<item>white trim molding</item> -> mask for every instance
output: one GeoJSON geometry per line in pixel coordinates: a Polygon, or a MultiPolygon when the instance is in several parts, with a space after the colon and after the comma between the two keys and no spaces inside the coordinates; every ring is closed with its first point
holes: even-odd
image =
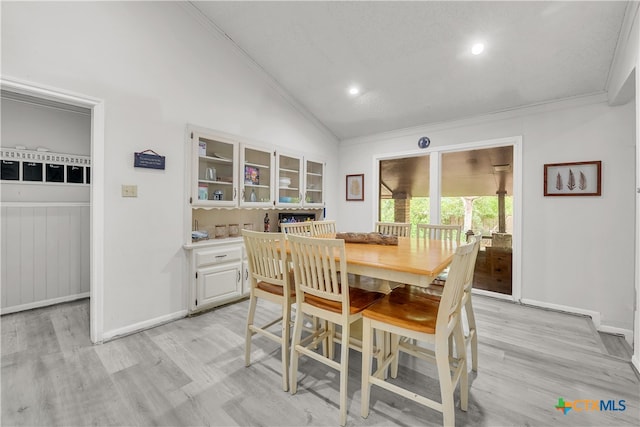
{"type": "Polygon", "coordinates": [[[188,311],[186,310],[180,310],[180,311],[172,313],[152,319],[137,323],[125,326],[125,327],[103,332],[102,337],[104,342],[142,331],[177,320],[187,317],[188,311]]]}
{"type": "Polygon", "coordinates": [[[83,293],[45,300],[9,307],[4,308],[0,309],[0,315],[4,315],[27,310],[44,307],[57,304],[74,301],[77,300],[87,298],[91,295],[88,292],[83,293]]]}
{"type": "Polygon", "coordinates": [[[90,337],[92,342],[97,343],[103,341],[104,313],[104,209],[105,205],[104,198],[105,192],[104,188],[105,176],[104,158],[105,128],[105,111],[104,100],[68,91],[10,77],[1,76],[0,81],[0,87],[4,90],[91,109],[91,148],[92,170],[90,206],[90,337]]]}
{"type": "Polygon", "coordinates": [[[521,299],[522,304],[551,310],[573,314],[582,315],[590,317],[596,330],[600,332],[620,335],[624,335],[625,339],[631,345],[633,345],[633,331],[631,330],[602,325],[601,320],[601,313],[596,311],[584,309],[576,307],[562,305],[546,302],[528,299],[521,299]]]}

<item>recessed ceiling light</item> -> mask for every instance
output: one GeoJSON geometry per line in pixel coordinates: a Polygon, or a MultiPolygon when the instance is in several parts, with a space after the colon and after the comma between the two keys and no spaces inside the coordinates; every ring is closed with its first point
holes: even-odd
{"type": "Polygon", "coordinates": [[[482,43],[477,43],[473,45],[471,49],[472,54],[477,55],[478,55],[483,52],[484,48],[484,44],[482,43]]]}
{"type": "Polygon", "coordinates": [[[351,86],[350,88],[349,86],[348,93],[351,95],[358,95],[360,93],[360,89],[356,86],[351,86]]]}

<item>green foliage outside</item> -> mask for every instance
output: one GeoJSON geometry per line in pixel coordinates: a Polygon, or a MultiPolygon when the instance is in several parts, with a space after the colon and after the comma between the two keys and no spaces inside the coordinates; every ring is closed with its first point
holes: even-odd
{"type": "MultiPolygon", "coordinates": [[[[473,199],[472,228],[475,233],[480,231],[484,234],[489,234],[493,231],[497,231],[498,225],[498,200],[497,196],[484,196],[473,199]]],[[[441,223],[444,224],[464,225],[464,203],[462,197],[445,197],[441,199],[441,223]]],[[[410,220],[413,225],[413,234],[415,234],[415,224],[430,222],[430,198],[411,198],[410,220]]],[[[393,199],[382,199],[380,206],[380,221],[385,222],[394,222],[394,207],[395,203],[393,199]]],[[[509,196],[505,198],[505,212],[507,219],[513,215],[513,198],[509,196]]]]}

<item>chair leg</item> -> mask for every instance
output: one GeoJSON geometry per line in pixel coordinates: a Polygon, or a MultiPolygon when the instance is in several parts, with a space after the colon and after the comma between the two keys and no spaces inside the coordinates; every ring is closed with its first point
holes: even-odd
{"type": "Polygon", "coordinates": [[[391,378],[397,378],[399,361],[400,356],[399,351],[399,346],[400,336],[396,334],[390,334],[390,344],[391,348],[390,353],[394,355],[394,359],[391,363],[391,378]]]}
{"type": "Polygon", "coordinates": [[[436,362],[441,392],[443,419],[443,426],[455,426],[455,412],[453,390],[449,360],[448,337],[440,341],[436,341],[435,346],[435,352],[436,362]]]}
{"type": "Polygon", "coordinates": [[[289,385],[289,362],[290,354],[289,350],[290,334],[290,325],[291,307],[283,301],[282,324],[282,331],[281,335],[282,339],[281,347],[282,369],[282,384],[284,392],[288,391],[289,385]]]}
{"type": "MultiPolygon", "coordinates": [[[[378,352],[376,358],[376,369],[380,368],[388,352],[387,337],[388,334],[381,330],[375,330],[375,347],[378,352]]],[[[363,322],[363,341],[364,339],[364,320],[363,322]]],[[[387,371],[385,371],[384,378],[387,379],[387,371]]],[[[373,345],[371,351],[373,353],[373,345]]]]}
{"type": "Polygon", "coordinates": [[[303,325],[303,316],[301,312],[298,312],[295,320],[292,340],[290,348],[291,355],[290,362],[290,384],[289,389],[291,394],[295,394],[297,390],[297,381],[298,361],[299,355],[296,349],[296,345],[299,345],[301,340],[303,325]]]}
{"type": "Polygon", "coordinates": [[[254,319],[257,303],[257,298],[252,292],[250,296],[250,302],[248,314],[247,319],[246,331],[245,344],[245,366],[250,366],[251,340],[253,334],[250,327],[254,324],[254,319]]]}
{"type": "Polygon", "coordinates": [[[468,321],[469,330],[469,334],[471,341],[471,350],[472,370],[477,373],[478,367],[478,346],[476,324],[471,298],[469,297],[465,305],[465,310],[468,321]]]}
{"type": "Polygon", "coordinates": [[[347,403],[347,387],[348,373],[349,351],[350,324],[348,322],[342,326],[341,354],[340,365],[340,425],[344,427],[346,423],[347,403]]]}
{"type": "MultiPolygon", "coordinates": [[[[372,351],[372,333],[371,320],[363,317],[362,348],[362,361],[361,384],[361,415],[363,418],[367,418],[369,414],[370,395],[371,387],[369,383],[369,377],[371,373],[372,351]]],[[[377,369],[382,365],[379,358],[377,364],[377,369]]],[[[376,335],[378,338],[380,332],[376,329],[376,335]]],[[[382,354],[386,351],[382,351],[380,353],[382,354]]]]}
{"type": "MultiPolygon", "coordinates": [[[[453,333],[456,345],[456,355],[458,359],[458,369],[460,369],[460,402],[461,400],[460,406],[463,411],[467,411],[468,403],[468,391],[469,387],[468,380],[468,371],[466,345],[462,324],[458,321],[453,333]]],[[[453,384],[451,388],[455,389],[455,384],[453,384]]]]}
{"type": "Polygon", "coordinates": [[[336,325],[332,322],[324,321],[325,329],[329,331],[328,337],[326,342],[328,343],[328,353],[327,357],[334,361],[335,357],[335,343],[334,339],[336,335],[335,330],[336,325]]]}

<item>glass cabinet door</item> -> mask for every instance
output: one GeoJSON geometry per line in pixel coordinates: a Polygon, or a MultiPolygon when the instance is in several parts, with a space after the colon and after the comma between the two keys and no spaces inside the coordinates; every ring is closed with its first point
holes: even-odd
{"type": "Polygon", "coordinates": [[[220,138],[194,133],[193,141],[196,160],[194,170],[196,187],[192,196],[194,205],[207,206],[236,206],[237,188],[237,172],[236,149],[237,143],[220,138]]]}
{"type": "Polygon", "coordinates": [[[267,151],[243,145],[241,148],[241,163],[243,167],[241,170],[240,197],[240,205],[245,207],[254,206],[267,206],[272,205],[273,195],[272,191],[273,187],[272,182],[273,170],[272,166],[274,156],[272,151],[267,151]]]}
{"type": "Polygon", "coordinates": [[[304,204],[307,206],[323,206],[324,202],[324,163],[309,160],[305,160],[305,191],[304,204]]]}
{"type": "Polygon", "coordinates": [[[278,153],[277,156],[277,174],[278,178],[277,187],[277,195],[276,204],[282,206],[300,206],[302,201],[302,191],[301,187],[302,179],[301,173],[302,159],[299,157],[278,153]]]}

